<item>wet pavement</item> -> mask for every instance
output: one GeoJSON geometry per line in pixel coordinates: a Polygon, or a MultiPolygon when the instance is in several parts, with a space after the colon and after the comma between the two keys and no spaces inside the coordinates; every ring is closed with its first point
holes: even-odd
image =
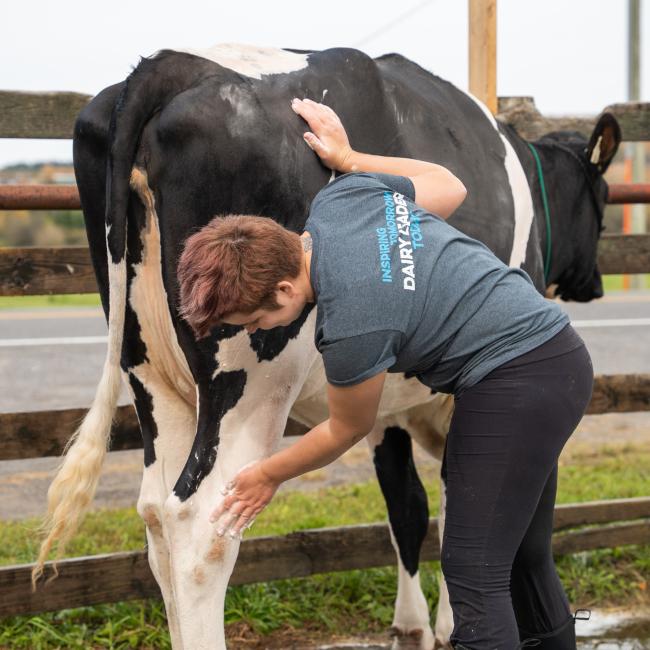
{"type": "Polygon", "coordinates": [[[603,611],[593,611],[590,620],[579,625],[576,629],[580,638],[578,646],[579,650],[650,650],[650,610],[635,611],[623,610],[607,610],[603,611]]]}
{"type": "MultiPolygon", "coordinates": [[[[631,610],[615,609],[593,610],[589,621],[578,621],[576,628],[578,640],[578,650],[650,650],[650,609],[631,610]]],[[[386,650],[391,648],[390,642],[384,638],[376,637],[339,639],[335,642],[315,645],[296,646],[293,650],[386,650]]]]}

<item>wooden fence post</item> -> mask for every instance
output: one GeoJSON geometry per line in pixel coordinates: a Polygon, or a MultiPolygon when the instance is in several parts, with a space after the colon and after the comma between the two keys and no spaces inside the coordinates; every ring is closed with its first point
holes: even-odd
{"type": "Polygon", "coordinates": [[[497,33],[497,0],[469,0],[469,91],[487,105],[492,114],[496,114],[498,109],[496,81],[497,33]]]}

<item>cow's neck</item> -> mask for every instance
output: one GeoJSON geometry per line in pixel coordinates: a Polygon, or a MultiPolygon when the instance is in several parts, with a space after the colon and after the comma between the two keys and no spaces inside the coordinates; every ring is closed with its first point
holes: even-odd
{"type": "Polygon", "coordinates": [[[576,184],[572,167],[567,155],[566,160],[553,144],[533,143],[541,165],[541,178],[532,151],[528,157],[527,174],[531,183],[531,187],[535,209],[535,221],[540,243],[544,265],[548,267],[546,286],[556,283],[573,262],[576,246],[576,231],[573,211],[580,189],[580,184],[576,184]],[[543,197],[542,181],[546,192],[549,224],[547,220],[543,197]],[[550,249],[550,262],[546,258],[550,249]]]}

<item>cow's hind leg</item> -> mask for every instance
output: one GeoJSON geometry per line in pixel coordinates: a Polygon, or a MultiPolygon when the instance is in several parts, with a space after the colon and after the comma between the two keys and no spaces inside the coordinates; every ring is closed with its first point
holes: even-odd
{"type": "Polygon", "coordinates": [[[160,378],[147,364],[143,364],[129,372],[129,383],[143,437],[145,466],[136,510],[145,523],[149,565],[160,588],[166,610],[172,646],[176,650],[183,650],[175,597],[173,589],[170,550],[164,526],[164,504],[172,490],[175,481],[180,474],[193,440],[196,423],[195,410],[160,378]]]}
{"type": "MultiPolygon", "coordinates": [[[[436,394],[431,402],[422,405],[410,410],[404,422],[413,440],[417,442],[423,451],[440,461],[444,460],[444,452],[451,419],[454,408],[454,400],[451,395],[443,394],[436,394]]],[[[438,576],[439,592],[435,625],[435,648],[451,649],[449,638],[453,629],[453,617],[446,583],[441,571],[438,576]]],[[[446,490],[443,462],[441,475],[440,490],[440,510],[438,518],[438,529],[440,544],[442,541],[445,522],[446,490]]]]}
{"type": "Polygon", "coordinates": [[[385,425],[372,432],[368,439],[373,453],[373,459],[379,483],[387,505],[392,541],[398,560],[398,591],[392,628],[393,650],[417,649],[430,650],[434,647],[434,639],[429,620],[429,608],[421,587],[419,575],[419,557],[422,544],[428,529],[429,514],[426,494],[417,473],[413,460],[411,438],[405,430],[396,426],[385,427],[385,425]]]}
{"type": "MultiPolygon", "coordinates": [[[[439,589],[439,595],[435,625],[435,634],[436,644],[443,649],[451,648],[449,639],[453,630],[453,613],[451,608],[447,586],[441,571],[438,578],[439,589]]],[[[442,545],[445,521],[446,505],[446,484],[443,470],[440,482],[440,510],[438,518],[438,528],[440,544],[442,545]]]]}
{"type": "Polygon", "coordinates": [[[223,498],[223,489],[243,466],[271,454],[284,430],[291,405],[295,400],[312,360],[303,353],[307,344],[311,342],[313,329],[305,326],[296,338],[288,340],[286,346],[275,358],[273,386],[267,381],[269,367],[265,361],[260,362],[247,333],[242,330],[232,337],[220,340],[218,361],[220,372],[198,383],[199,402],[196,435],[185,465],[164,509],[165,525],[173,559],[172,580],[184,649],[189,650],[225,650],[224,617],[224,602],[227,586],[239,549],[239,539],[219,534],[226,521],[210,522],[210,515],[223,498]],[[248,368],[232,370],[233,360],[248,368]]]}

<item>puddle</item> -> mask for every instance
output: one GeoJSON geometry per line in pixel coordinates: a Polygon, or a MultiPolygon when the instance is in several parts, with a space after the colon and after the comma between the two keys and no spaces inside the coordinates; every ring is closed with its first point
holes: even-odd
{"type": "Polygon", "coordinates": [[[576,625],[576,631],[579,642],[578,646],[579,650],[650,650],[650,611],[633,612],[625,611],[603,611],[593,610],[590,621],[579,621],[576,625]]]}
{"type": "MultiPolygon", "coordinates": [[[[593,610],[589,621],[578,621],[576,625],[576,631],[578,639],[577,650],[650,650],[650,610],[644,610],[633,612],[622,610],[593,610]]],[[[311,650],[387,650],[391,647],[389,643],[383,641],[374,641],[349,639],[348,641],[317,646],[311,650]]]]}

